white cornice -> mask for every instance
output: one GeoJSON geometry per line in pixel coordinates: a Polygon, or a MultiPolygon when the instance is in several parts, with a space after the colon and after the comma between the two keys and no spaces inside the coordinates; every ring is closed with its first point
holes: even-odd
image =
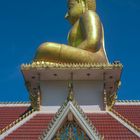
{"type": "Polygon", "coordinates": [[[116,101],[115,105],[140,105],[140,101],[138,100],[118,100],[120,101],[116,101]]]}
{"type": "MultiPolygon", "coordinates": [[[[102,111],[99,107],[98,105],[89,105],[83,106],[84,105],[80,106],[84,112],[85,113],[106,113],[106,111],[102,111]]],[[[41,107],[41,112],[44,113],[48,113],[55,114],[61,106],[44,106],[46,107],[42,106],[41,107]]]]}

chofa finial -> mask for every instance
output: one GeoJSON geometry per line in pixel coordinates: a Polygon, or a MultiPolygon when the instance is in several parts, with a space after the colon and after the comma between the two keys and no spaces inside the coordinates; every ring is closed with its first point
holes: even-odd
{"type": "Polygon", "coordinates": [[[68,94],[67,100],[69,101],[73,101],[74,100],[74,96],[73,85],[73,73],[71,73],[71,79],[68,86],[69,93],[68,94]]]}

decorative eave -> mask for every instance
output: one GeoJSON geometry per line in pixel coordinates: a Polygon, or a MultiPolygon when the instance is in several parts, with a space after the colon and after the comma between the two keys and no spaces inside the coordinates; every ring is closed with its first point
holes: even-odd
{"type": "Polygon", "coordinates": [[[34,62],[30,64],[22,64],[21,66],[21,70],[26,70],[38,68],[81,68],[79,69],[83,68],[87,68],[102,69],[112,69],[117,68],[121,68],[124,66],[120,63],[112,63],[114,64],[106,63],[57,63],[42,61],[37,61],[39,62],[34,62]]]}
{"type": "MultiPolygon", "coordinates": [[[[73,73],[73,80],[103,80],[107,81],[109,79],[111,80],[108,82],[116,81],[120,81],[121,74],[123,66],[119,63],[107,64],[103,64],[99,63],[95,64],[88,64],[80,63],[82,64],[76,63],[59,63],[41,62],[34,62],[31,64],[25,64],[21,65],[21,70],[24,76],[25,81],[32,81],[51,80],[69,80],[70,78],[71,73],[73,73]]],[[[108,86],[107,83],[106,86],[108,86]]]]}
{"type": "Polygon", "coordinates": [[[103,136],[101,136],[95,127],[85,114],[77,103],[76,101],[65,101],[64,103],[58,111],[52,121],[49,125],[48,128],[43,134],[40,138],[40,140],[51,140],[56,133],[59,128],[70,111],[72,113],[79,123],[89,137],[90,139],[95,140],[102,140],[103,138],[103,136]]]}
{"type": "Polygon", "coordinates": [[[121,82],[120,81],[123,65],[119,62],[114,62],[113,64],[105,63],[104,64],[100,63],[93,63],[95,64],[89,63],[56,63],[40,61],[38,62],[34,62],[30,64],[25,64],[21,65],[21,70],[23,74],[25,81],[26,86],[29,92],[32,105],[32,107],[37,109],[38,110],[39,110],[40,98],[40,81],[51,80],[70,80],[71,76],[70,78],[71,73],[73,73],[73,80],[89,80],[104,81],[104,96],[105,106],[109,109],[113,106],[116,100],[118,87],[119,87],[121,82]]]}

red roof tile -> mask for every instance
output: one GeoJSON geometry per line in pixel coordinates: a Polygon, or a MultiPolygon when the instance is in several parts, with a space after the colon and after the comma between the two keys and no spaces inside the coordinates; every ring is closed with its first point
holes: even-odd
{"type": "Polygon", "coordinates": [[[39,136],[41,136],[43,132],[47,129],[48,125],[52,119],[54,115],[50,114],[39,114],[33,117],[33,118],[23,125],[16,130],[7,137],[6,136],[5,140],[17,140],[15,139],[20,140],[18,139],[23,140],[38,140],[39,136]]]}
{"type": "Polygon", "coordinates": [[[140,105],[115,105],[114,108],[115,112],[116,111],[128,120],[133,123],[139,128],[140,128],[140,105]]]}
{"type": "MultiPolygon", "coordinates": [[[[87,114],[87,115],[99,132],[99,133],[105,137],[105,140],[124,140],[128,139],[133,140],[139,140],[139,139],[134,133],[129,130],[119,122],[107,113],[90,113],[92,114],[87,114]]],[[[7,140],[26,140],[37,140],[47,128],[49,123],[50,123],[54,115],[52,114],[38,114],[35,116],[30,120],[24,124],[4,139],[7,140]]],[[[12,115],[14,116],[16,113],[18,116],[18,113],[17,113],[20,109],[19,110],[14,108],[10,109],[9,107],[9,113],[14,112],[14,114],[10,114],[8,115],[10,116],[6,117],[7,120],[11,118],[12,115]],[[12,111],[10,110],[14,110],[15,111],[12,111]]],[[[7,113],[3,113],[3,115],[6,114],[5,116],[7,116],[8,110],[7,113]]],[[[5,110],[3,109],[1,108],[1,110],[5,110]]],[[[7,109],[5,108],[7,111],[8,109],[7,107],[7,109]]],[[[25,111],[24,108],[23,111],[25,111]]],[[[117,107],[116,108],[117,110],[117,107]]],[[[4,118],[3,119],[4,121],[4,118]]]]}
{"type": "Polygon", "coordinates": [[[0,107],[0,130],[4,129],[6,126],[10,124],[17,119],[23,114],[27,111],[28,107],[0,107]]]}
{"type": "Polygon", "coordinates": [[[97,113],[99,114],[95,113],[91,113],[93,114],[87,114],[90,120],[91,120],[93,124],[97,129],[101,135],[104,135],[105,140],[124,140],[128,139],[133,140],[139,140],[139,138],[125,127],[111,116],[107,113],[97,113]]]}

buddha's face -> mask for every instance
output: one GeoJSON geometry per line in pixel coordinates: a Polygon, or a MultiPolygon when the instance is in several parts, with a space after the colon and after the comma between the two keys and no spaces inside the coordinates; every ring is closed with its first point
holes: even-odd
{"type": "Polygon", "coordinates": [[[83,13],[85,8],[85,7],[84,3],[80,2],[76,1],[78,0],[72,0],[74,1],[69,1],[68,4],[68,12],[66,16],[66,18],[71,22],[69,23],[74,24],[79,18],[83,13]]]}

